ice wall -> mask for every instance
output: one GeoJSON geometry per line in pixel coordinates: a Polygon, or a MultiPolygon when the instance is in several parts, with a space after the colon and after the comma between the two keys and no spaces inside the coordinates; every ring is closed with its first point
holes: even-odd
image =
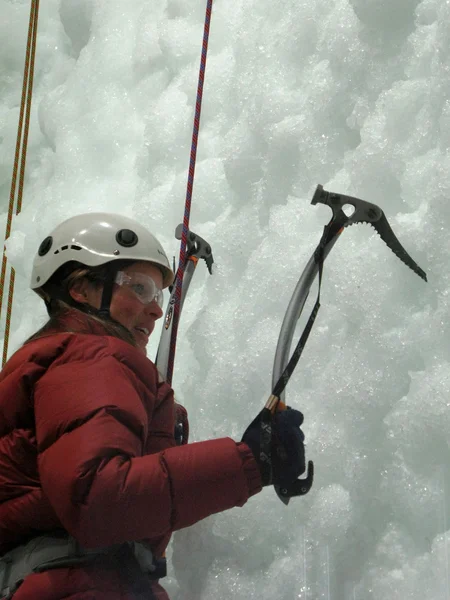
{"type": "MultiPolygon", "coordinates": [[[[309,495],[284,507],[269,488],[242,508],[224,513],[177,534],[170,550],[171,574],[166,585],[173,599],[301,600],[442,600],[450,598],[448,550],[449,446],[449,237],[450,5],[442,0],[235,0],[214,0],[191,227],[211,243],[217,267],[213,278],[199,267],[181,324],[174,385],[179,400],[189,408],[193,440],[229,435],[237,439],[270,393],[272,363],[279,329],[290,295],[330,216],[328,209],[309,205],[317,183],[332,191],[355,195],[381,205],[405,248],[428,274],[427,285],[403,265],[367,226],[346,230],[325,265],[321,311],[299,367],[288,388],[288,403],[304,411],[308,458],[316,461],[316,483],[309,495]]],[[[205,7],[205,1],[151,0],[49,0],[41,3],[34,97],[23,211],[15,220],[7,251],[17,272],[11,352],[44,321],[44,310],[27,287],[32,258],[41,240],[62,219],[85,211],[108,210],[137,218],[157,234],[170,255],[179,253],[173,230],[182,219],[205,7]]],[[[29,5],[25,0],[0,0],[0,200],[4,227],[14,151],[29,5]]],[[[158,335],[155,331],[149,354],[156,351],[158,335]]]]}

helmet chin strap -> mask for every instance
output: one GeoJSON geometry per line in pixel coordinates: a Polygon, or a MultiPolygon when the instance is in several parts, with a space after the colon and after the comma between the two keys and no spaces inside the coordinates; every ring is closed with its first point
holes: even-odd
{"type": "Polygon", "coordinates": [[[103,287],[103,290],[100,308],[98,312],[100,318],[111,319],[110,308],[114,283],[115,276],[115,269],[109,269],[109,272],[103,287]]]}

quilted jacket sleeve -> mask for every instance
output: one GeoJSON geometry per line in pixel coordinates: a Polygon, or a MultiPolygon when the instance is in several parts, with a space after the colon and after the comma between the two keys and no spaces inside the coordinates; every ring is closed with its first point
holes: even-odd
{"type": "Polygon", "coordinates": [[[144,455],[144,446],[154,407],[145,407],[134,375],[127,366],[112,355],[52,366],[35,387],[35,413],[41,483],[44,491],[65,528],[87,547],[97,547],[135,539],[153,538],[187,526],[211,514],[244,504],[250,495],[261,489],[258,468],[248,448],[227,438],[170,448],[154,454],[144,455]]]}

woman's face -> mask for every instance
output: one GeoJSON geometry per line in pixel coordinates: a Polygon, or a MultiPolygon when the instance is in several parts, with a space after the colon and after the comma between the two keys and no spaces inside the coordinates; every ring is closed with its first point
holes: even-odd
{"type": "MultiPolygon", "coordinates": [[[[128,329],[132,334],[138,346],[145,353],[149,338],[154,328],[155,321],[163,316],[163,311],[155,299],[147,304],[143,304],[130,285],[119,285],[115,283],[110,308],[110,313],[112,317],[128,329]]],[[[100,308],[103,288],[96,288],[87,281],[71,290],[72,297],[79,302],[86,302],[96,308],[100,308]]],[[[151,277],[158,288],[162,289],[163,283],[163,276],[159,268],[148,262],[139,261],[121,270],[127,275],[137,273],[151,277]]]]}

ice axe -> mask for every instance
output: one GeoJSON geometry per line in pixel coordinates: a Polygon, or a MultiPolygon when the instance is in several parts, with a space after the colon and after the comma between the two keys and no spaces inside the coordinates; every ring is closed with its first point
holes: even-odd
{"type": "MultiPolygon", "coordinates": [[[[324,228],[324,232],[318,245],[299,279],[285,314],[280,332],[275,355],[272,379],[272,393],[260,414],[261,430],[260,458],[266,477],[271,478],[272,463],[271,458],[272,418],[276,411],[285,409],[284,390],[299,360],[317,315],[320,305],[320,292],[322,279],[323,263],[345,227],[357,224],[369,224],[375,229],[385,243],[403,263],[414,271],[418,276],[427,281],[426,274],[410,256],[400,243],[389,224],[383,210],[376,205],[358,198],[326,191],[318,184],[311,203],[329,205],[333,213],[331,220],[324,228]],[[288,358],[296,324],[301,314],[311,287],[317,275],[319,275],[319,282],[317,299],[309,319],[292,355],[288,358]],[[348,217],[343,210],[346,205],[351,205],[354,210],[348,217]]],[[[278,496],[285,504],[289,503],[290,498],[307,494],[313,484],[314,464],[309,460],[305,478],[301,478],[282,488],[274,486],[278,496]]]]}
{"type": "MultiPolygon", "coordinates": [[[[195,271],[199,260],[204,260],[211,275],[214,261],[210,244],[197,234],[188,230],[187,234],[186,263],[180,302],[180,312],[183,306],[195,271]]],[[[174,285],[169,289],[171,293],[164,320],[164,324],[161,335],[156,358],[155,363],[163,378],[167,381],[167,375],[170,363],[173,362],[174,358],[171,346],[171,340],[173,323],[174,307],[177,300],[176,295],[176,289],[174,285]]],[[[181,240],[182,228],[181,223],[175,230],[175,237],[181,240]]]]}

